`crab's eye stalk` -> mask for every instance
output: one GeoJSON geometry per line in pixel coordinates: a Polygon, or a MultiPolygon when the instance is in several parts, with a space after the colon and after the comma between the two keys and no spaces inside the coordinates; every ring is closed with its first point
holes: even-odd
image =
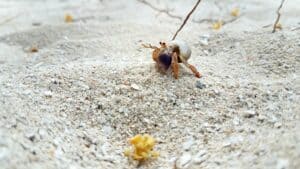
{"type": "Polygon", "coordinates": [[[166,48],[166,43],[164,42],[159,42],[159,43],[162,48],[166,48]]]}

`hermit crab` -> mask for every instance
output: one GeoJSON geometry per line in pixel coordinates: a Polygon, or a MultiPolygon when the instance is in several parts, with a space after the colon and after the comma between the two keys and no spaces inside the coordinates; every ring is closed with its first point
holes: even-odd
{"type": "Polygon", "coordinates": [[[156,67],[160,73],[165,73],[171,68],[175,79],[178,79],[179,71],[179,64],[177,63],[182,63],[193,72],[196,77],[200,79],[201,75],[194,66],[190,64],[186,61],[191,57],[191,50],[189,46],[188,46],[186,42],[178,40],[174,40],[167,43],[163,42],[159,42],[160,46],[160,47],[153,46],[150,44],[143,44],[144,47],[154,49],[152,53],[152,58],[156,63],[156,67]]]}

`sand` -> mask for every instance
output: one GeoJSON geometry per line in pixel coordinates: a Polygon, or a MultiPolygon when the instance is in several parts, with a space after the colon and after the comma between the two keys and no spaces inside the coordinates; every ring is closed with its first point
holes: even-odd
{"type": "MultiPolygon", "coordinates": [[[[276,17],[275,12],[280,2],[271,0],[235,1],[203,1],[177,38],[186,41],[192,49],[192,55],[190,63],[196,66],[203,76],[200,80],[195,78],[189,70],[181,65],[179,79],[175,80],[170,73],[163,75],[157,72],[151,57],[151,50],[140,47],[142,42],[156,44],[162,40],[168,42],[182,21],[158,12],[137,1],[73,1],[69,0],[21,1],[0,1],[0,154],[0,168],[97,168],[101,169],[122,168],[158,168],[163,169],[186,168],[270,168],[284,169],[300,167],[300,112],[299,97],[300,41],[299,0],[287,1],[282,10],[281,22],[283,29],[272,34],[272,24],[276,17]],[[140,165],[124,156],[123,151],[129,147],[128,139],[137,134],[150,134],[158,140],[154,150],[160,151],[160,157],[146,162],[140,165]],[[241,14],[234,22],[226,24],[219,30],[212,30],[210,22],[196,23],[199,19],[212,19],[231,20],[230,10],[236,7],[240,9],[241,14]],[[64,23],[64,16],[68,12],[76,20],[72,23],[64,23]],[[31,47],[38,48],[37,52],[30,52],[31,47]]],[[[150,1],[161,8],[173,9],[172,13],[183,17],[193,5],[194,1],[157,1],[150,1]]]]}

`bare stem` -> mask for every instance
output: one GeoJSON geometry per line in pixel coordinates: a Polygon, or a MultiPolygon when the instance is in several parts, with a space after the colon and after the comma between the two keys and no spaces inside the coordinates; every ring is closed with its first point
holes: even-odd
{"type": "Polygon", "coordinates": [[[210,23],[219,21],[216,19],[210,19],[206,18],[208,19],[201,19],[199,20],[193,19],[192,22],[197,23],[202,23],[207,22],[210,23]]]}
{"type": "MultiPolygon", "coordinates": [[[[212,23],[220,21],[221,20],[215,19],[203,19],[199,20],[192,20],[192,22],[197,23],[204,23],[205,22],[212,23]]],[[[228,20],[222,22],[222,25],[225,25],[233,22],[237,20],[239,17],[235,17],[235,18],[228,20]]]]}
{"type": "Polygon", "coordinates": [[[173,41],[175,39],[177,35],[181,30],[184,26],[191,15],[195,10],[201,1],[202,0],[198,0],[194,7],[192,9],[188,14],[184,20],[184,21],[180,27],[179,28],[174,35],[172,39],[173,41]]]}
{"type": "Polygon", "coordinates": [[[20,13],[19,13],[16,15],[8,18],[3,21],[0,22],[0,26],[5,24],[13,20],[23,14],[23,12],[22,12],[20,13]]]}
{"type": "Polygon", "coordinates": [[[156,7],[150,3],[145,0],[136,0],[139,2],[144,4],[148,6],[154,10],[159,12],[160,13],[158,14],[163,13],[167,15],[172,18],[176,18],[177,19],[182,20],[182,17],[169,13],[171,12],[167,9],[160,9],[156,7]]]}
{"type": "Polygon", "coordinates": [[[280,5],[279,6],[277,10],[277,17],[275,23],[274,22],[272,33],[275,33],[277,25],[279,21],[281,14],[280,15],[280,10],[282,7],[285,0],[282,0],[280,5]]]}

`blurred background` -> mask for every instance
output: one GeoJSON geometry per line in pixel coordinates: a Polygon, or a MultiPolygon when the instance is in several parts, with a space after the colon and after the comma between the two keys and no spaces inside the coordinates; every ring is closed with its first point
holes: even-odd
{"type": "MultiPolygon", "coordinates": [[[[177,27],[182,22],[179,17],[185,17],[194,5],[196,1],[192,0],[187,1],[177,0],[150,0],[146,1],[158,9],[165,10],[161,12],[152,8],[141,0],[115,0],[111,1],[105,0],[18,0],[8,0],[10,1],[0,0],[0,30],[1,34],[27,29],[39,26],[63,24],[65,15],[68,14],[72,16],[75,23],[88,24],[104,24],[110,22],[121,23],[126,22],[147,24],[151,26],[159,27],[161,25],[167,25],[171,24],[177,27]],[[167,15],[165,11],[174,16],[173,18],[167,15]]],[[[230,15],[233,10],[238,9],[237,19],[228,25],[224,26],[221,30],[233,30],[248,31],[266,28],[274,22],[276,17],[276,12],[281,0],[249,0],[230,0],[226,1],[212,0],[203,0],[192,16],[188,25],[197,25],[202,31],[206,31],[212,25],[212,21],[218,20],[225,21],[230,21],[234,17],[230,15]]],[[[282,14],[281,23],[284,28],[291,28],[299,26],[299,4],[299,0],[286,1],[281,11],[282,14]]]]}
{"type": "Polygon", "coordinates": [[[192,56],[189,63],[195,66],[204,77],[198,79],[188,69],[181,65],[178,81],[174,79],[170,70],[166,76],[157,72],[151,56],[151,50],[143,48],[142,43],[159,45],[159,41],[169,41],[182,23],[185,17],[195,4],[197,0],[0,0],[0,169],[56,168],[71,169],[75,168],[126,169],[138,168],[145,169],[151,168],[158,169],[241,168],[300,169],[300,157],[300,93],[299,77],[300,67],[300,0],[286,0],[280,11],[281,17],[276,27],[276,33],[271,33],[277,16],[276,12],[282,0],[202,0],[198,7],[176,38],[186,41],[192,49],[192,56]],[[142,165],[124,156],[123,151],[129,147],[128,139],[137,134],[149,134],[158,140],[155,148],[160,154],[159,158],[142,165]]]}

